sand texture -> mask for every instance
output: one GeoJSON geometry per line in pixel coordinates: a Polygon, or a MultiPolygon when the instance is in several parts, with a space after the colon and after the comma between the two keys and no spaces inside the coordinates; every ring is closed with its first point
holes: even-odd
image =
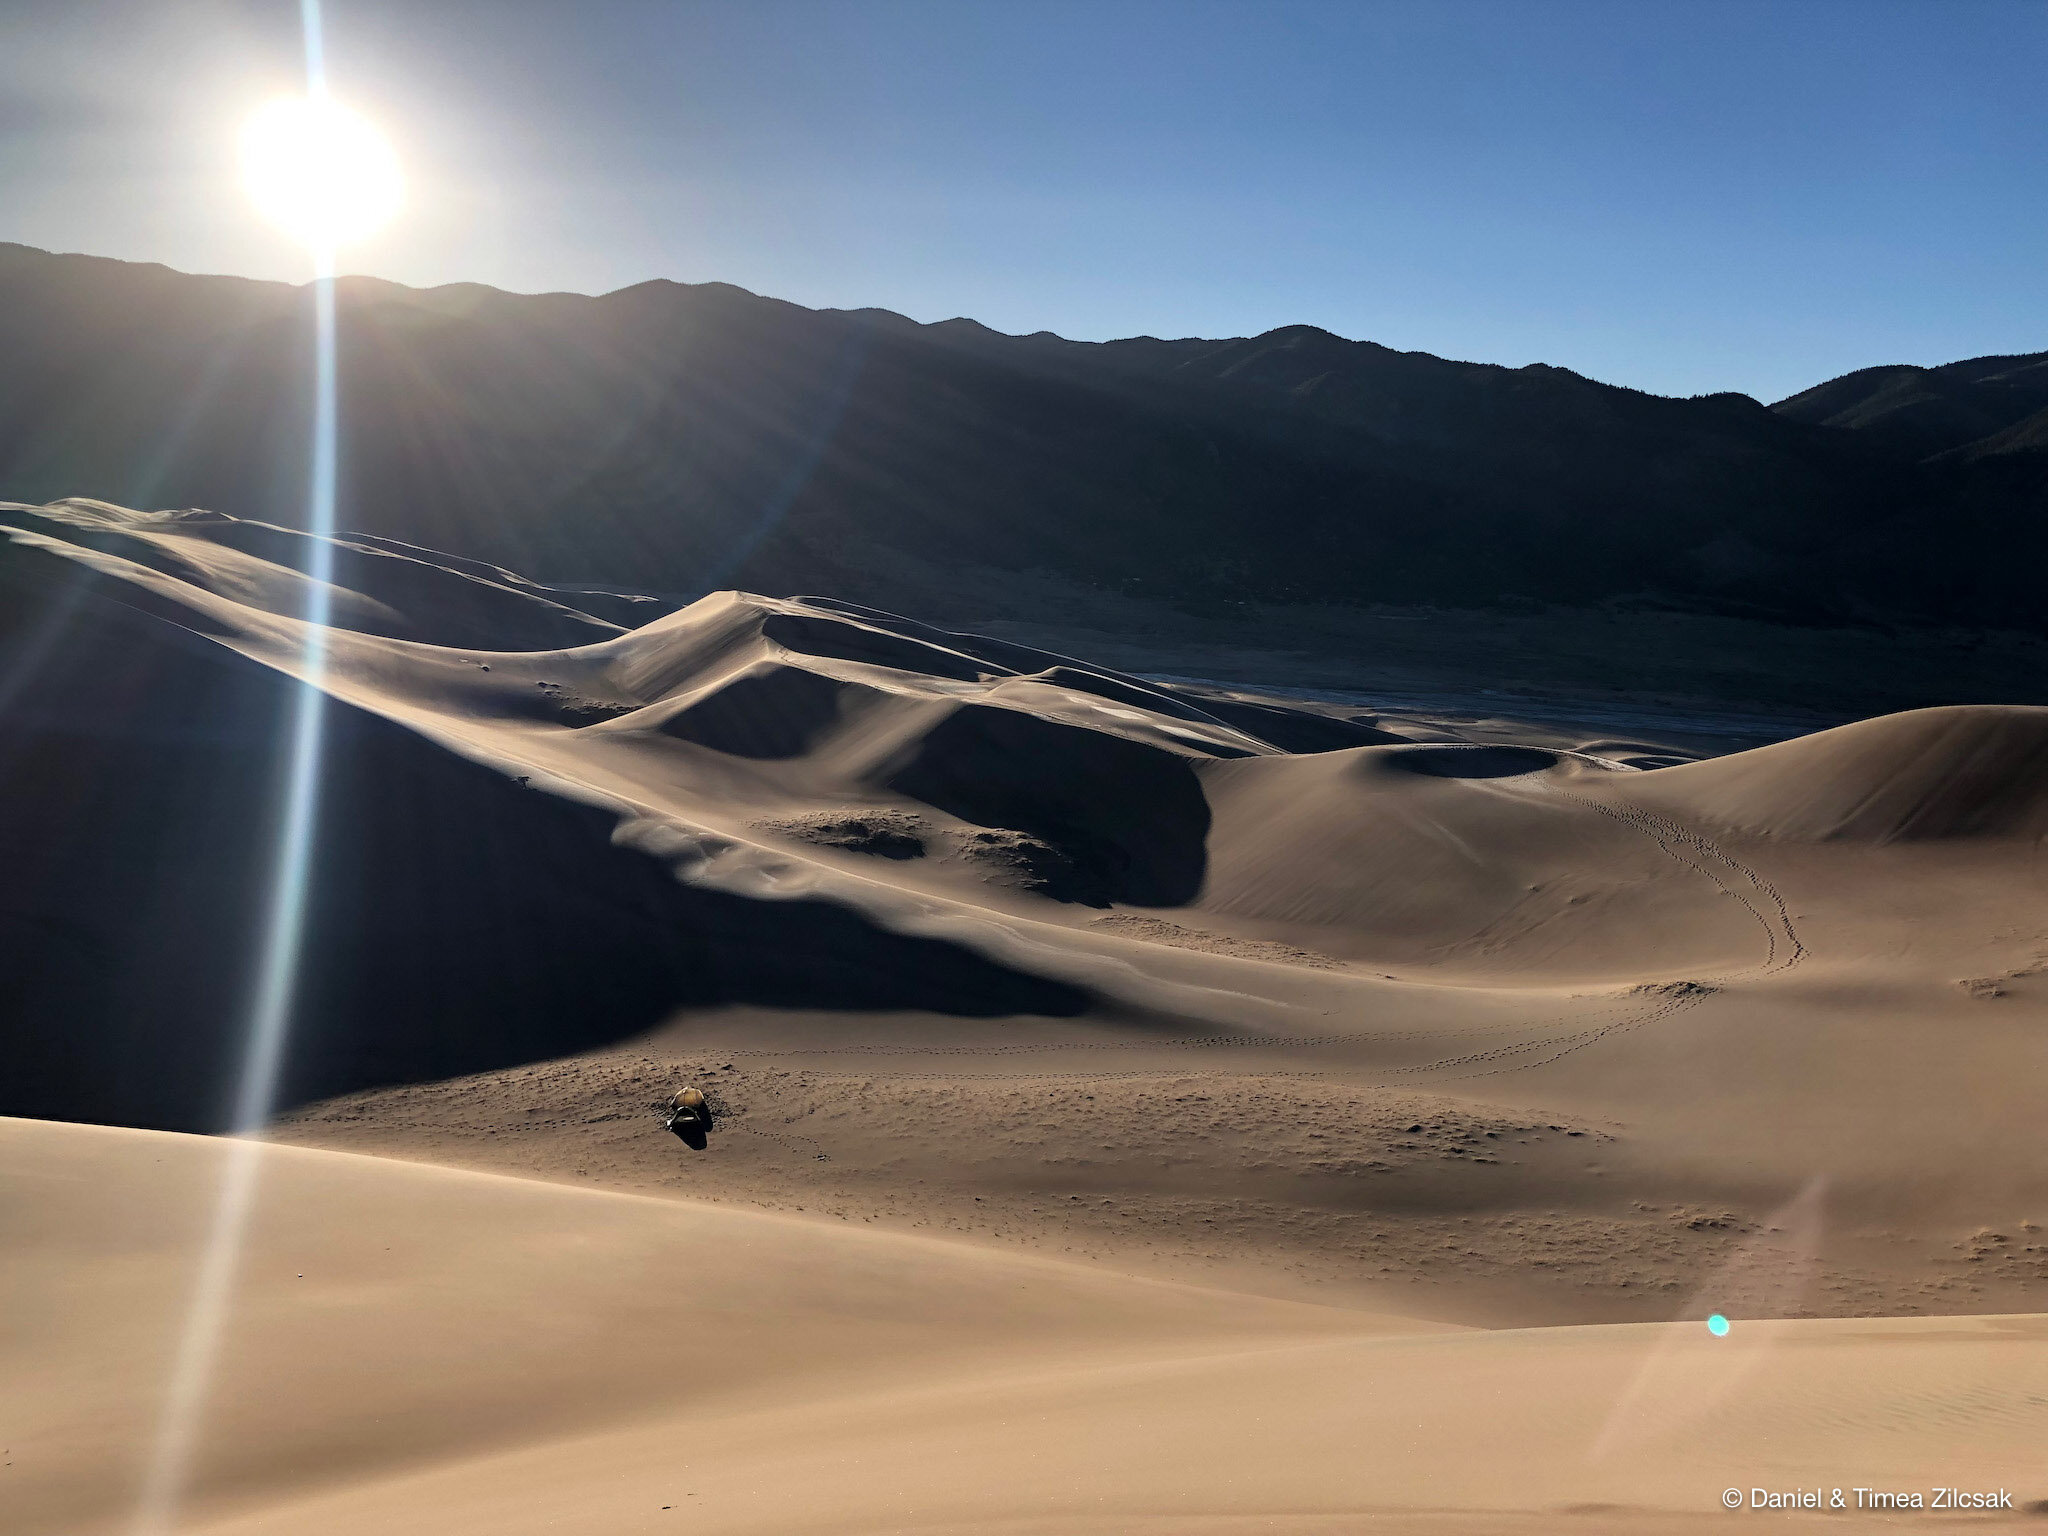
{"type": "MultiPolygon", "coordinates": [[[[2037,1317],[1746,1324],[1724,1341],[1678,1324],[1478,1332],[1430,1330],[1357,1311],[1251,1298],[906,1236],[324,1152],[264,1150],[259,1211],[242,1256],[231,1334],[185,1516],[206,1532],[659,1531],[697,1526],[745,1532],[978,1531],[1690,1530],[1719,1520],[1722,1488],[2010,1486],[2048,1431],[2048,1328],[2037,1317]]],[[[225,1146],[183,1135],[0,1121],[11,1243],[0,1268],[12,1319],[6,1346],[10,1531],[123,1530],[134,1476],[225,1146]]]]}
{"type": "MultiPolygon", "coordinates": [[[[2048,708],[1983,704],[1908,711],[1727,752],[1710,729],[1385,709],[1187,677],[1175,682],[827,600],[716,593],[681,607],[561,588],[378,541],[351,541],[335,564],[320,850],[296,1015],[258,1197],[185,1519],[207,1531],[636,1530],[694,1518],[739,1531],[1651,1530],[1720,1521],[1724,1487],[2001,1485],[2032,1502],[2048,1405],[2048,1134],[2039,1111],[2048,979],[2048,708]],[[686,1081],[708,1089],[718,1120],[702,1153],[664,1134],[655,1108],[686,1081]]],[[[241,1053],[250,931],[267,902],[280,731],[303,659],[304,539],[260,524],[76,502],[0,509],[11,744],[0,765],[7,931],[22,937],[4,1010],[7,1219],[8,1351],[7,1496],[25,1531],[116,1530],[130,1518],[227,1144],[167,1133],[218,1129],[241,1053]]]]}

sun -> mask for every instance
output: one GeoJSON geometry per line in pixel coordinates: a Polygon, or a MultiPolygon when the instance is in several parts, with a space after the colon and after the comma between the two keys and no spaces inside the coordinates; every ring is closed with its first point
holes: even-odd
{"type": "Polygon", "coordinates": [[[262,216],[317,251],[352,243],[376,231],[397,211],[404,190],[397,157],[385,137],[362,116],[324,99],[284,99],[270,103],[253,115],[241,133],[243,183],[262,216]]]}

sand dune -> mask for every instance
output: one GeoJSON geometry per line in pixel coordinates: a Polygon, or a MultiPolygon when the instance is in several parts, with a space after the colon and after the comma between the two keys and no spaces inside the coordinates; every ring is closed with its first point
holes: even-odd
{"type": "MultiPolygon", "coordinates": [[[[2041,1496],[2033,1453],[2047,1427],[2048,1332],[2037,1318],[1749,1325],[1722,1341],[1691,1325],[1450,1334],[1359,1312],[1270,1301],[825,1223],[590,1192],[329,1153],[268,1149],[186,1512],[190,1529],[227,1532],[606,1529],[1107,1531],[1677,1529],[1721,1519],[1722,1488],[2005,1486],[2021,1506],[2041,1496]]],[[[0,1124],[10,1242],[0,1261],[11,1316],[36,1322],[6,1335],[10,1531],[125,1529],[225,1145],[192,1138],[15,1121],[0,1124]]]]}
{"type": "Polygon", "coordinates": [[[1644,792],[1648,802],[1689,808],[1694,814],[1789,839],[1882,842],[2001,837],[2032,843],[2048,834],[2048,707],[1952,706],[1887,716],[1716,762],[1695,764],[1665,774],[1644,792]]]}
{"type": "MultiPolygon", "coordinates": [[[[2048,1181],[2037,1072],[2048,977],[2046,710],[1988,705],[1913,711],[1706,759],[1698,735],[1429,719],[1153,677],[825,599],[718,593],[678,608],[357,539],[335,551],[320,852],[302,979],[273,1148],[193,1515],[218,1530],[656,1528],[696,1500],[732,1530],[1644,1530],[1716,1520],[1723,1487],[2013,1483],[2039,1440],[2048,1181]],[[720,1119],[705,1152],[684,1151],[651,1112],[683,1080],[709,1087],[720,1119]]],[[[303,659],[304,536],[232,520],[76,503],[2,509],[0,840],[12,970],[0,1012],[0,1112],[176,1130],[217,1128],[240,1051],[250,933],[267,901],[279,734],[303,659]]],[[[31,1530],[110,1529],[125,1519],[223,1146],[176,1136],[10,1124],[9,1282],[40,1321],[5,1346],[43,1412],[7,1430],[31,1530]]]]}
{"type": "MultiPolygon", "coordinates": [[[[1781,1288],[1770,1306],[1791,1311],[2024,1307],[2043,1265],[2025,1224],[2048,1214],[2039,1125],[2026,1090],[2048,961],[2039,859],[2041,710],[1987,706],[1901,714],[1705,762],[1653,741],[1476,738],[1111,672],[1083,661],[827,601],[718,594],[625,631],[518,577],[365,547],[346,556],[330,647],[326,859],[284,1093],[291,1104],[372,1088],[387,1097],[308,1112],[294,1133],[570,1178],[595,1158],[635,1188],[702,1180],[730,1197],[794,1206],[813,1195],[897,1210],[883,1190],[929,1180],[903,1217],[1181,1262],[1194,1199],[1241,1201],[1231,1264],[1356,1288],[1423,1283],[1440,1311],[1489,1319],[1670,1315],[1709,1275],[1723,1244],[1815,1178],[1829,1184],[1828,1279],[1781,1288]],[[436,643],[391,632],[426,579],[600,638],[543,651],[436,643]],[[668,1076],[733,1062],[734,1149],[680,1171],[641,1118],[668,1076]],[[520,1103],[523,1063],[595,1050],[577,1091],[614,1096],[594,1120],[520,1103]],[[917,1136],[945,1082],[960,1084],[977,1172],[917,1136]],[[824,1095],[870,1105],[822,1142],[768,1132],[824,1095]],[[1144,1191],[1121,1228],[1075,1227],[1066,1195],[1144,1191]],[[1209,1105],[1153,1152],[1163,1074],[1209,1105]],[[1591,1276],[1537,1262],[1561,1234],[1604,1258],[1591,1276]],[[1471,1221],[1496,1224],[1467,1265],[1431,1261],[1471,1221]],[[1079,1118],[1039,1135],[1034,1102],[1058,1094],[1079,1118]],[[396,1084],[456,1080],[427,1100],[396,1084]]],[[[265,895],[271,738],[288,700],[300,629],[222,549],[287,551],[302,535],[70,502],[10,513],[18,645],[48,642],[12,707],[33,728],[7,762],[15,910],[45,934],[13,997],[11,1110],[176,1127],[212,1125],[236,1047],[247,925],[265,895]]]]}
{"type": "MultiPolygon", "coordinates": [[[[1239,1349],[1374,1333],[1400,1324],[1285,1303],[1258,1304],[938,1243],[696,1205],[660,1203],[339,1155],[267,1149],[215,1401],[198,1505],[227,1509],[673,1414],[710,1419],[895,1391],[933,1379],[959,1382],[1202,1351],[1212,1342],[1239,1349]]],[[[10,1314],[38,1324],[10,1334],[10,1400],[34,1413],[10,1424],[12,1530],[116,1526],[137,1490],[113,1468],[136,1465],[147,1445],[227,1146],[191,1137],[6,1121],[7,1220],[16,1240],[7,1253],[10,1314]]]]}

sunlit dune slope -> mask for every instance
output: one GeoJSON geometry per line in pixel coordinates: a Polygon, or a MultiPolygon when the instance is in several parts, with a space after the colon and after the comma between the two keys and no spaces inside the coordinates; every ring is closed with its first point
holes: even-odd
{"type": "MultiPolygon", "coordinates": [[[[1719,1341],[1695,1325],[1473,1333],[1418,1329],[1396,1319],[1158,1283],[842,1225],[603,1194],[379,1160],[276,1148],[262,1150],[256,1209],[237,1268],[180,1528],[219,1533],[649,1531],[700,1528],[768,1534],[926,1530],[1051,1533],[1688,1530],[1724,1521],[1723,1488],[2005,1486],[2020,1506],[2035,1499],[2048,1338],[2038,1317],[1745,1325],[1719,1341]]],[[[0,1253],[0,1289],[17,1326],[0,1343],[10,1532],[87,1533],[129,1529],[226,1144],[163,1134],[0,1121],[0,1196],[12,1241],[0,1253]]]]}
{"type": "Polygon", "coordinates": [[[2048,707],[1978,705],[1925,709],[1886,716],[1727,758],[1667,770],[1637,792],[1636,798],[1777,838],[1875,843],[1981,837],[2037,841],[2048,834],[2048,707]]]}

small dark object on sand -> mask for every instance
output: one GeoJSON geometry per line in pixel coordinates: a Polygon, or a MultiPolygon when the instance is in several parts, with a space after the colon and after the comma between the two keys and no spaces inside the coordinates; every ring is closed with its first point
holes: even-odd
{"type": "Polygon", "coordinates": [[[704,1150],[712,1123],[711,1108],[702,1090],[690,1085],[674,1093],[664,1114],[665,1127],[694,1150],[704,1150]]]}

